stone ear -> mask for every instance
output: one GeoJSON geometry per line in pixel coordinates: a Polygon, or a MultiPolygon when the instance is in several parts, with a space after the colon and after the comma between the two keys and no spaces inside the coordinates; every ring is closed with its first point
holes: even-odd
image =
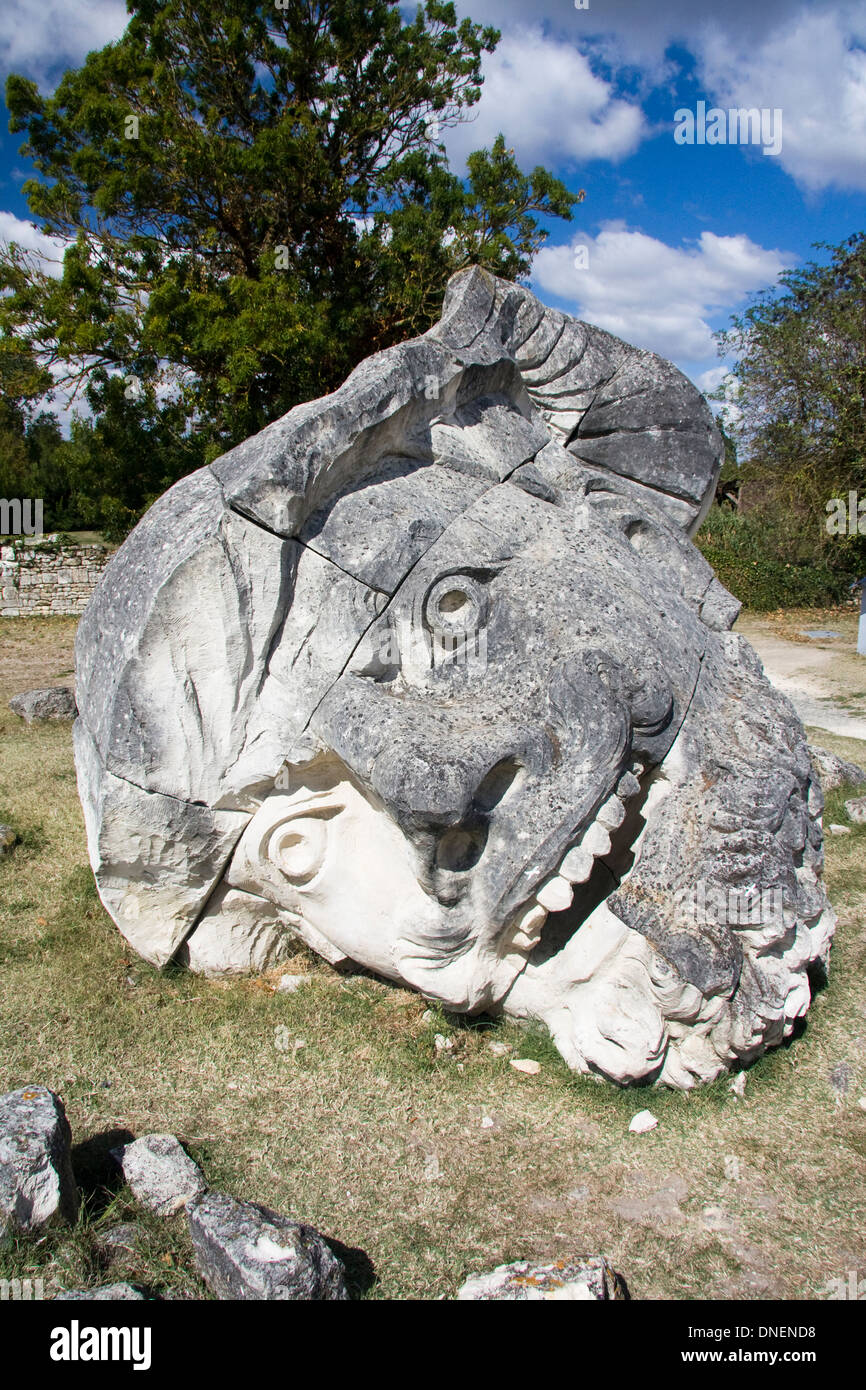
{"type": "Polygon", "coordinates": [[[329,822],[344,809],[343,801],[333,789],[325,791],[304,788],[290,793],[275,791],[262,803],[243,833],[223,879],[224,888],[243,892],[272,903],[281,910],[281,919],[289,923],[292,931],[314,951],[335,966],[345,968],[350,962],[345,953],[307,920],[306,912],[328,858],[329,822]]]}
{"type": "Polygon", "coordinates": [[[341,806],[320,793],[302,795],[275,792],[264,801],[244,831],[226,875],[226,880],[231,886],[265,896],[281,906],[291,907],[314,882],[326,862],[328,841],[328,821],[340,812],[341,806]]]}

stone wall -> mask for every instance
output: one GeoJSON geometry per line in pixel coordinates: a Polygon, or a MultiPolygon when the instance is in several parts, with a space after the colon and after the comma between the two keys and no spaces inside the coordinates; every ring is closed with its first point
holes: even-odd
{"type": "Polygon", "coordinates": [[[112,552],[108,547],[99,544],[81,545],[60,543],[51,537],[38,540],[29,537],[14,539],[0,545],[0,616],[78,615],[82,613],[112,552]]]}

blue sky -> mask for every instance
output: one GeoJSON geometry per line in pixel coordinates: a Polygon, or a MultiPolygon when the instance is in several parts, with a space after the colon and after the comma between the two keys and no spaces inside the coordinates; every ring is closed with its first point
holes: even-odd
{"type": "MultiPolygon", "coordinates": [[[[783,270],[810,259],[814,242],[837,243],[866,224],[866,5],[839,0],[592,0],[580,10],[572,0],[459,0],[458,11],[502,30],[498,51],[484,59],[485,86],[471,122],[442,133],[453,168],[461,172],[467,152],[490,143],[500,129],[525,169],[541,162],[586,196],[571,224],[552,221],[550,239],[533,266],[532,285],[542,299],[674,360],[705,389],[713,388],[723,371],[711,335],[783,270]],[[724,110],[742,107],[781,111],[782,147],[777,155],[764,154],[760,145],[675,143],[674,112],[695,108],[700,100],[724,110]],[[585,267],[575,266],[575,247],[584,245],[585,267]]],[[[66,66],[77,65],[88,51],[120,36],[127,18],[119,0],[7,0],[0,16],[0,68],[33,77],[48,92],[66,66]]],[[[0,144],[0,236],[51,252],[43,237],[30,227],[20,187],[28,168],[17,152],[21,137],[9,135],[4,107],[0,144]]]]}

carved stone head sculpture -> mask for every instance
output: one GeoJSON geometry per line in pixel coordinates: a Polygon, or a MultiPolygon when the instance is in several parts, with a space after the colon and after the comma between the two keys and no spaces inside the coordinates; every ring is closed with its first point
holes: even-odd
{"type": "Polygon", "coordinates": [[[809,967],[826,961],[834,921],[822,883],[821,805],[800,723],[745,641],[729,631],[739,608],[690,541],[717,482],[720,440],[704,399],[669,363],[542,305],[528,291],[474,268],[451,280],[441,321],[424,336],[366,359],[335,394],[302,406],[170,490],[143,519],[108,567],[78,631],[76,755],[92,863],[103,902],[132,947],[159,967],[174,958],[210,975],[272,967],[297,935],[334,965],[355,962],[462,1011],[500,1011],[544,1020],[569,1065],[625,1083],[647,1078],[686,1088],[780,1041],[809,1006],[809,967]]]}

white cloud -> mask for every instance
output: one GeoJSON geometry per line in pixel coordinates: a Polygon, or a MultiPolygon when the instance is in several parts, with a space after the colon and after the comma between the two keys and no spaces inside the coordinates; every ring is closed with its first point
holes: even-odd
{"type": "Polygon", "coordinates": [[[730,367],[723,365],[710,368],[697,374],[695,378],[696,383],[703,393],[708,394],[715,391],[729,373],[730,367]]]}
{"type": "Polygon", "coordinates": [[[452,167],[459,168],[470,151],[489,146],[501,130],[522,165],[560,160],[568,164],[582,164],[593,157],[617,160],[635,151],[647,130],[641,108],[616,97],[610,84],[594,74],[587,59],[572,44],[544,35],[539,28],[521,28],[505,34],[494,54],[484,56],[482,96],[470,121],[442,134],[452,167]]]}
{"type": "MultiPolygon", "coordinates": [[[[695,57],[699,79],[711,104],[783,109],[784,144],[778,163],[809,191],[829,186],[866,190],[866,11],[861,0],[727,0],[721,5],[695,4],[695,0],[653,0],[653,4],[624,0],[590,0],[589,9],[577,10],[566,0],[461,0],[461,12],[503,29],[501,48],[484,65],[492,74],[506,44],[513,56],[510,89],[500,90],[494,103],[506,132],[517,131],[529,105],[529,130],[534,128],[536,111],[549,130],[542,152],[546,160],[564,152],[572,125],[577,131],[572,151],[583,159],[597,153],[615,158],[617,154],[580,144],[587,132],[575,121],[562,91],[570,86],[552,63],[549,85],[547,52],[567,54],[586,69],[580,84],[589,92],[601,59],[616,79],[627,67],[639,71],[641,90],[674,82],[679,64],[669,46],[679,44],[695,57]],[[544,51],[520,39],[521,26],[547,24],[544,51]]],[[[634,149],[642,127],[637,107],[628,105],[628,119],[636,122],[634,149]]],[[[614,88],[602,83],[613,115],[617,107],[614,88]]],[[[617,126],[610,118],[607,132],[616,146],[617,126]]],[[[485,136],[491,120],[483,115],[485,136]]]]}
{"type": "Polygon", "coordinates": [[[42,269],[57,279],[61,275],[63,253],[68,243],[63,239],[48,236],[30,223],[17,217],[10,212],[0,211],[0,242],[14,242],[24,249],[35,254],[40,260],[42,269]]]}
{"type": "Polygon", "coordinates": [[[20,73],[49,88],[66,66],[78,66],[90,51],[101,48],[121,35],[130,19],[122,0],[38,0],[5,0],[0,12],[0,66],[4,71],[20,73]]]}
{"type": "MultiPolygon", "coordinates": [[[[520,25],[543,25],[568,43],[600,45],[604,55],[618,66],[633,65],[652,72],[656,78],[669,69],[664,57],[670,45],[678,42],[695,53],[709,27],[734,37],[746,52],[769,34],[786,28],[807,5],[811,12],[828,13],[857,0],[757,0],[726,0],[721,4],[698,3],[694,0],[591,0],[587,8],[578,11],[571,0],[458,0],[457,11],[475,21],[493,25],[506,33],[520,25]]],[[[407,16],[414,12],[414,3],[404,6],[407,16]]]]}
{"type": "Polygon", "coordinates": [[[861,45],[866,41],[866,12],[843,9],[834,14],[803,13],[796,22],[770,35],[760,46],[749,50],[720,32],[709,34],[702,53],[702,74],[715,99],[723,105],[780,108],[783,113],[783,146],[778,160],[795,179],[811,191],[830,186],[866,189],[866,52],[861,45]]]}
{"type": "Polygon", "coordinates": [[[633,344],[652,350],[679,363],[700,364],[704,372],[717,357],[709,318],[732,311],[750,292],[769,286],[792,260],[781,252],[760,247],[744,235],[720,236],[705,230],[697,243],[678,248],[618,223],[606,224],[596,238],[579,235],[568,246],[544,247],[533,262],[533,286],[557,297],[582,319],[595,324],[633,344]],[[575,269],[575,251],[580,245],[588,249],[587,269],[575,269]]]}

